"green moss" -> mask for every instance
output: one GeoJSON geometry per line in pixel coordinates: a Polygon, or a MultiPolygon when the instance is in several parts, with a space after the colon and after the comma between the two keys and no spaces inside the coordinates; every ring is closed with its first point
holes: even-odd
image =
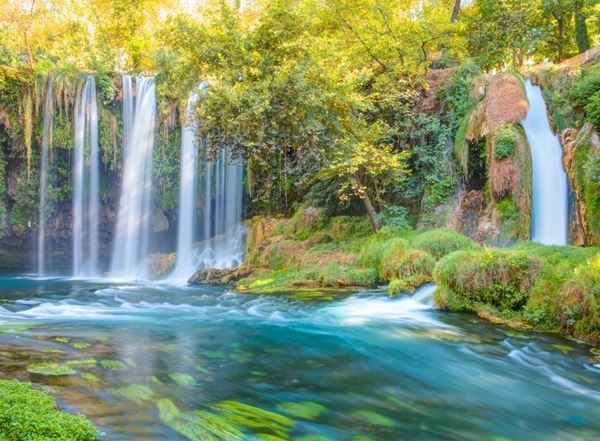
{"type": "Polygon", "coordinates": [[[41,375],[46,376],[57,376],[72,375],[78,373],[73,368],[65,364],[53,363],[39,363],[27,366],[27,371],[31,374],[41,375]]]}
{"type": "Polygon", "coordinates": [[[599,308],[600,280],[598,275],[600,250],[596,248],[582,248],[563,246],[547,246],[531,243],[523,243],[508,249],[499,250],[489,249],[458,251],[447,256],[438,262],[434,271],[434,279],[439,287],[435,295],[436,303],[453,310],[490,311],[506,318],[515,317],[525,320],[540,330],[562,330],[588,340],[597,341],[600,333],[599,308]]]}
{"type": "Polygon", "coordinates": [[[0,380],[0,439],[19,441],[34,440],[38,441],[63,440],[82,441],[95,440],[99,435],[98,431],[84,416],[74,415],[59,411],[53,398],[40,391],[33,389],[29,383],[22,383],[15,380],[11,381],[0,380]]]}

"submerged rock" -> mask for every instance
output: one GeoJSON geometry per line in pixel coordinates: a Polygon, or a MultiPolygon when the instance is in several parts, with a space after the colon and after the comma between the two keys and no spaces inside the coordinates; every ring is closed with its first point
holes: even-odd
{"type": "Polygon", "coordinates": [[[242,265],[237,267],[224,269],[203,269],[198,271],[189,279],[188,283],[197,285],[206,284],[229,284],[249,275],[251,271],[247,266],[242,265]]]}

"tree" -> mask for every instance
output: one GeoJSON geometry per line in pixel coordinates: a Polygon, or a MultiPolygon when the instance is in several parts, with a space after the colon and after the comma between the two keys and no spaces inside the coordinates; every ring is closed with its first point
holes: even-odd
{"type": "Polygon", "coordinates": [[[542,15],[550,25],[549,34],[551,36],[548,40],[549,44],[553,48],[555,53],[554,60],[560,63],[565,57],[565,53],[568,49],[571,42],[570,36],[573,34],[570,31],[577,0],[542,0],[541,9],[542,7],[542,15]]]}
{"type": "Polygon", "coordinates": [[[369,218],[373,231],[379,230],[380,226],[376,210],[372,201],[371,194],[376,194],[379,199],[381,189],[394,185],[399,187],[409,172],[406,161],[409,156],[408,152],[394,153],[389,145],[378,145],[382,133],[381,126],[373,125],[357,133],[358,138],[347,137],[331,152],[332,156],[316,176],[321,179],[328,179],[337,178],[340,185],[339,192],[342,199],[347,198],[352,195],[358,198],[362,203],[369,218]]]}
{"type": "Polygon", "coordinates": [[[584,10],[584,4],[583,0],[575,0],[575,38],[579,53],[587,51],[590,47],[590,41],[587,27],[586,16],[584,10]]]}

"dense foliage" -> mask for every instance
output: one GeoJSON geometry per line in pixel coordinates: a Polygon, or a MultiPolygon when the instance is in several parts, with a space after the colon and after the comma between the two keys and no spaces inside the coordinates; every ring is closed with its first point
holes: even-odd
{"type": "MultiPolygon", "coordinates": [[[[177,202],[172,176],[177,174],[178,126],[188,93],[203,81],[206,85],[197,109],[201,122],[200,133],[212,154],[227,146],[235,160],[245,159],[250,213],[291,213],[298,202],[308,199],[334,214],[367,209],[375,229],[395,217],[391,213],[405,212],[398,221],[436,226],[435,207],[445,204],[456,191],[457,175],[452,158],[453,141],[473,103],[471,93],[474,78],[484,69],[551,58],[556,62],[598,43],[600,6],[596,0],[476,1],[457,9],[456,1],[329,0],[224,2],[135,0],[97,1],[91,9],[83,2],[54,1],[25,4],[5,2],[0,20],[0,83],[4,113],[0,118],[11,144],[3,149],[4,156],[14,156],[27,164],[27,176],[35,175],[40,122],[40,78],[49,73],[60,79],[64,110],[56,118],[55,139],[70,145],[68,104],[73,98],[81,72],[94,72],[102,99],[100,123],[103,160],[108,169],[119,173],[119,144],[118,89],[112,72],[125,71],[156,74],[159,90],[160,126],[156,159],[157,206],[168,212],[177,202]],[[435,69],[456,69],[449,82],[428,73],[435,69]]],[[[19,195],[12,223],[20,227],[35,212],[34,199],[19,195]]],[[[600,99],[593,95],[583,104],[590,119],[597,118],[600,99]]],[[[17,178],[20,193],[36,194],[36,186],[17,178]]],[[[68,180],[55,186],[56,196],[69,193],[68,180]]]]}
{"type": "Polygon", "coordinates": [[[98,438],[99,433],[96,429],[85,417],[72,415],[58,410],[54,399],[42,391],[34,389],[30,384],[14,380],[10,381],[2,380],[0,384],[0,439],[10,441],[19,441],[34,440],[38,441],[49,440],[93,441],[98,438]]]}

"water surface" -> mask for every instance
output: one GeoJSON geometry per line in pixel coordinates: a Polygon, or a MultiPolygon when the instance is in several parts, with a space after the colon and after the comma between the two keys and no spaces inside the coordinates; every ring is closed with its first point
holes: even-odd
{"type": "Polygon", "coordinates": [[[600,435],[600,362],[588,345],[545,334],[519,332],[493,326],[471,315],[440,312],[427,305],[427,292],[421,292],[418,298],[388,298],[378,291],[339,295],[328,301],[305,301],[291,295],[257,297],[237,294],[221,287],[185,287],[126,285],[56,279],[1,278],[0,283],[0,373],[3,378],[17,378],[50,387],[64,409],[87,414],[111,440],[239,439],[350,440],[445,439],[465,440],[598,439],[600,435]]]}

